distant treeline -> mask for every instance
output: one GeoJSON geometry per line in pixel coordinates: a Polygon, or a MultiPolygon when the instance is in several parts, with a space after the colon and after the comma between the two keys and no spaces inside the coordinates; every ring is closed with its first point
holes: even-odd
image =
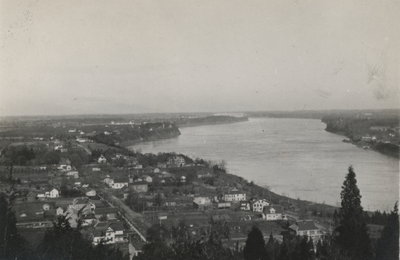
{"type": "Polygon", "coordinates": [[[192,118],[184,117],[177,119],[173,120],[177,125],[181,127],[192,126],[204,125],[221,124],[240,122],[244,121],[248,121],[248,117],[240,116],[240,117],[224,115],[211,115],[213,116],[195,117],[192,118]]]}

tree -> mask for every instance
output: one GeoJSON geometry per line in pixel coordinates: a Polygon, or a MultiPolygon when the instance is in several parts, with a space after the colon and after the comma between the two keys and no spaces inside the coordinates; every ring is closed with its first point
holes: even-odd
{"type": "Polygon", "coordinates": [[[245,260],[258,260],[265,259],[266,257],[265,243],[262,232],[255,226],[253,226],[252,230],[249,232],[248,237],[246,241],[246,244],[243,251],[245,260]]]}
{"type": "Polygon", "coordinates": [[[68,220],[65,216],[58,216],[51,229],[47,230],[43,239],[38,249],[38,253],[41,259],[68,260],[76,259],[89,260],[104,260],[109,259],[122,260],[123,258],[122,253],[116,249],[110,248],[103,244],[93,247],[89,240],[84,239],[80,231],[80,224],[76,229],[71,227],[68,220]]]}
{"type": "Polygon", "coordinates": [[[364,260],[371,259],[372,251],[369,237],[368,237],[366,225],[364,219],[364,213],[361,204],[361,197],[359,188],[357,186],[356,175],[351,165],[348,170],[348,173],[343,184],[341,194],[341,206],[337,218],[338,225],[335,229],[334,236],[334,243],[336,247],[346,255],[355,260],[364,260]]]}
{"type": "Polygon", "coordinates": [[[0,193],[0,259],[14,259],[22,256],[26,249],[25,242],[22,238],[17,232],[16,223],[16,218],[14,213],[12,210],[12,195],[8,197],[5,193],[0,193]]]}
{"type": "Polygon", "coordinates": [[[398,205],[397,201],[388,218],[387,222],[382,232],[382,235],[377,244],[376,255],[376,260],[394,260],[399,259],[399,224],[398,205]]]}

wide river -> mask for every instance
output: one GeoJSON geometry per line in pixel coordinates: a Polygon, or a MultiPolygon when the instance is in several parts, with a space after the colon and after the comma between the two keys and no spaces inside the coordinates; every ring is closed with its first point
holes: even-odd
{"type": "Polygon", "coordinates": [[[216,161],[225,161],[229,172],[255,182],[256,184],[269,187],[274,192],[296,198],[333,205],[339,205],[341,187],[349,165],[353,166],[357,176],[358,185],[361,191],[363,207],[368,210],[390,210],[399,197],[399,160],[368,150],[361,149],[351,144],[342,142],[343,136],[330,133],[324,130],[325,126],[320,120],[304,119],[250,118],[249,121],[230,124],[200,126],[181,128],[181,135],[176,138],[144,143],[130,147],[133,149],[151,153],[166,152],[174,152],[186,154],[190,156],[216,161]]]}

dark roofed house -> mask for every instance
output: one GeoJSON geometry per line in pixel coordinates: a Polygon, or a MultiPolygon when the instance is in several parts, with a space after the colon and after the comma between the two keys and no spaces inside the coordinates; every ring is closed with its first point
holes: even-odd
{"type": "Polygon", "coordinates": [[[96,245],[102,242],[106,244],[111,244],[127,242],[127,239],[125,233],[125,229],[121,221],[117,221],[115,222],[101,222],[96,225],[93,232],[93,244],[96,245]]]}
{"type": "Polygon", "coordinates": [[[321,239],[322,234],[319,228],[315,225],[314,221],[310,220],[306,220],[304,221],[299,221],[289,227],[295,234],[295,235],[302,236],[306,236],[313,239],[314,243],[321,239]]]}
{"type": "Polygon", "coordinates": [[[117,208],[106,207],[104,208],[96,208],[95,211],[95,215],[97,219],[102,219],[104,218],[108,220],[115,220],[116,218],[117,210],[118,212],[117,208]]]}

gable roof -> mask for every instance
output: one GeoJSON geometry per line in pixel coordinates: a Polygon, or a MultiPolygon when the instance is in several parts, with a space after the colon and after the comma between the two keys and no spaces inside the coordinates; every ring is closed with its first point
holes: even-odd
{"type": "Polygon", "coordinates": [[[310,220],[307,220],[303,221],[299,221],[295,224],[291,225],[290,228],[297,231],[315,230],[319,229],[317,228],[314,222],[315,221],[310,220]]]}

